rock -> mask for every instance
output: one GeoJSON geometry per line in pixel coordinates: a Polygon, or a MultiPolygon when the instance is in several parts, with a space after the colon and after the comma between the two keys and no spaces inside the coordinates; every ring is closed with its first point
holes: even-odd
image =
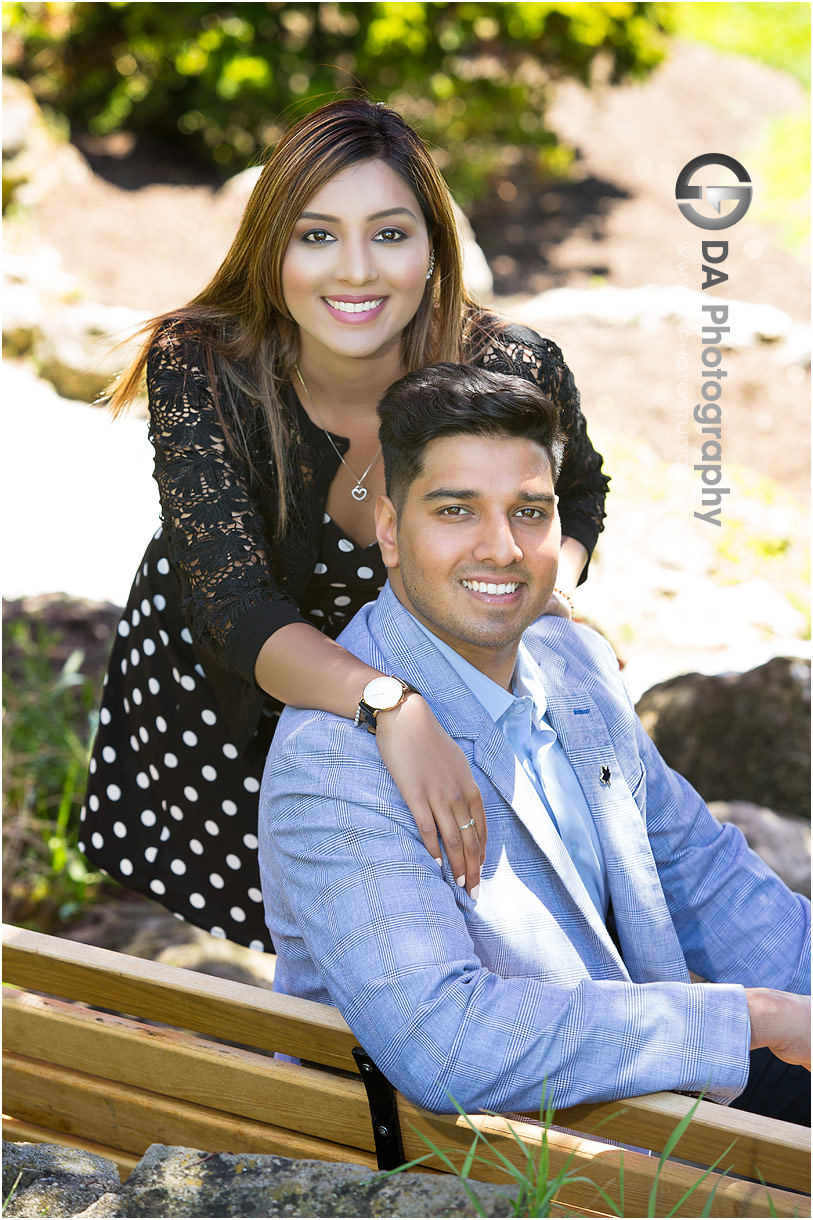
{"type": "Polygon", "coordinates": [[[59,1146],[8,1142],[3,1142],[3,1182],[4,1216],[11,1217],[50,1216],[61,1217],[74,1216],[96,1202],[103,1195],[113,1193],[117,1196],[121,1185],[118,1169],[113,1162],[95,1154],[59,1146]]]}
{"type": "Polygon", "coordinates": [[[713,801],[708,806],[717,821],[733,823],[742,831],[749,845],[781,878],[790,889],[809,897],[811,893],[810,863],[811,835],[809,822],[802,818],[778,814],[771,810],[743,801],[713,801]]]}
{"type": "Polygon", "coordinates": [[[152,1145],[121,1188],[121,1217],[254,1217],[299,1216],[317,1217],[420,1216],[445,1217],[484,1214],[495,1217],[513,1215],[510,1188],[473,1182],[471,1187],[485,1210],[478,1214],[460,1182],[451,1175],[403,1174],[385,1178],[360,1165],[293,1160],[268,1154],[206,1154],[195,1150],[152,1145]]]}
{"type": "MultiPolygon", "coordinates": [[[[485,256],[475,237],[471,224],[456,202],[452,200],[460,238],[463,261],[463,277],[467,291],[477,302],[485,302],[493,296],[493,276],[485,256]]],[[[262,172],[262,166],[253,166],[233,176],[220,189],[219,195],[244,207],[262,172]]]]}
{"type": "Polygon", "coordinates": [[[676,677],[651,688],[640,699],[636,708],[645,728],[668,764],[687,778],[706,800],[745,801],[784,813],[810,818],[810,663],[799,659],[778,657],[746,673],[709,676],[695,673],[676,677]]]}
{"type": "Polygon", "coordinates": [[[148,318],[147,314],[121,306],[109,306],[91,301],[83,301],[47,312],[42,319],[40,330],[34,341],[34,355],[39,364],[41,375],[52,384],[63,397],[92,403],[136,356],[141,342],[135,332],[148,318]]]}
{"type": "Polygon", "coordinates": [[[91,176],[90,167],[75,147],[53,135],[47,126],[30,88],[21,80],[4,74],[2,84],[2,125],[3,213],[11,202],[24,208],[38,205],[51,190],[85,181],[91,176]]]}

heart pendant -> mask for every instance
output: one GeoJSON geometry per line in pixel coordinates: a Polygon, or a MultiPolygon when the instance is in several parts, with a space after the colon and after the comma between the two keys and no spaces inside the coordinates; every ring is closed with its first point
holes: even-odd
{"type": "Polygon", "coordinates": [[[362,501],[366,499],[368,494],[368,490],[359,484],[351,489],[351,494],[356,501],[362,501]]]}

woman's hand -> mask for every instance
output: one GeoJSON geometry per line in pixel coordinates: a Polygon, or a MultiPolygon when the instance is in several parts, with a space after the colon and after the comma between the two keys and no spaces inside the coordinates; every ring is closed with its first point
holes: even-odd
{"type": "Polygon", "coordinates": [[[570,603],[562,596],[558,592],[554,590],[547,604],[543,613],[547,615],[559,616],[572,619],[573,615],[570,603]]]}
{"type": "Polygon", "coordinates": [[[416,693],[409,695],[397,708],[379,713],[376,719],[376,736],[381,757],[413,815],[423,843],[434,859],[441,860],[438,834],[442,840],[456,881],[476,900],[480,879],[480,869],[485,857],[486,825],[482,797],[464,753],[441,727],[424,699],[416,693]]]}

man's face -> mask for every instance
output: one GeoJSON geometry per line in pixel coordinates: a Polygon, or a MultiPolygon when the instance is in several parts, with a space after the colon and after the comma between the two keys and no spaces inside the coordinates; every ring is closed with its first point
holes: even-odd
{"type": "Polygon", "coordinates": [[[517,643],[523,631],[545,610],[556,579],[561,533],[550,461],[544,449],[528,439],[460,435],[432,440],[424,451],[423,471],[410,487],[399,515],[388,497],[380,497],[377,508],[377,536],[393,589],[401,602],[426,627],[484,673],[505,684],[510,680],[517,643]]]}

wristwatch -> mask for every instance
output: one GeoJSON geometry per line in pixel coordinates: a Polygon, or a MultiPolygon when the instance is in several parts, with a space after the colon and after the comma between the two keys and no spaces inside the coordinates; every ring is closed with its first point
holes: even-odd
{"type": "Polygon", "coordinates": [[[369,732],[375,734],[376,730],[376,717],[379,712],[393,710],[401,704],[409,693],[419,693],[414,687],[393,676],[379,676],[368,682],[364,688],[356,713],[354,725],[365,727],[369,732]]]}

